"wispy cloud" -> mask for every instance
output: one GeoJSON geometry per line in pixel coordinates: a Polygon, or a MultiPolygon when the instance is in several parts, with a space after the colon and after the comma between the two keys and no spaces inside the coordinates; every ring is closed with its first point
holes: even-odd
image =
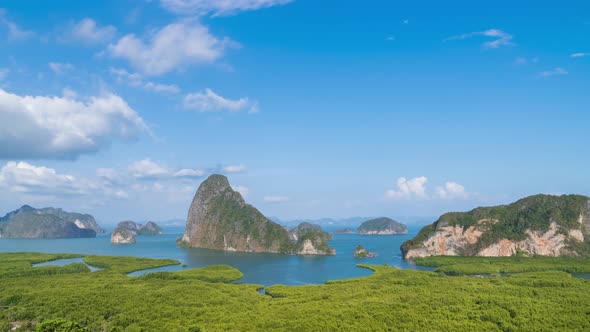
{"type": "Polygon", "coordinates": [[[158,179],[189,178],[199,178],[207,174],[207,170],[186,168],[178,169],[172,169],[155,162],[149,159],[145,159],[134,162],[128,166],[128,171],[134,178],[141,179],[149,179],[153,180],[158,179]]]}
{"type": "Polygon", "coordinates": [[[241,173],[246,171],[247,170],[246,166],[242,165],[230,165],[222,168],[222,171],[225,173],[241,173]]]}
{"type": "Polygon", "coordinates": [[[573,58],[577,58],[586,57],[590,56],[590,53],[575,53],[571,54],[572,59],[573,58]]]}
{"type": "Polygon", "coordinates": [[[109,42],[115,37],[117,30],[113,25],[99,26],[96,21],[90,18],[85,18],[72,24],[61,38],[62,41],[69,41],[78,42],[86,44],[100,44],[109,42]]]}
{"type": "Polygon", "coordinates": [[[273,204],[282,203],[290,201],[290,198],[286,196],[265,196],[262,200],[266,203],[273,204]]]}
{"type": "Polygon", "coordinates": [[[64,63],[50,62],[49,61],[48,66],[55,74],[62,74],[68,71],[73,69],[74,67],[73,65],[69,63],[64,63]]]}
{"type": "Polygon", "coordinates": [[[4,80],[7,76],[9,74],[10,70],[6,68],[0,68],[0,82],[4,80]]]}
{"type": "Polygon", "coordinates": [[[556,76],[567,75],[568,73],[568,71],[560,67],[556,67],[556,68],[538,73],[538,75],[537,76],[542,78],[547,77],[556,76]]]}
{"type": "Polygon", "coordinates": [[[8,30],[8,35],[9,39],[14,40],[21,40],[26,39],[33,36],[35,34],[31,31],[28,31],[21,28],[15,23],[6,17],[6,11],[0,7],[0,24],[5,26],[8,30]]]}
{"type": "Polygon", "coordinates": [[[480,36],[486,37],[493,38],[493,40],[482,43],[485,48],[490,48],[494,49],[513,44],[512,43],[513,35],[510,34],[498,29],[489,29],[483,31],[473,32],[461,35],[451,37],[444,40],[444,41],[461,40],[467,39],[480,36]]]}
{"type": "Polygon", "coordinates": [[[161,93],[176,94],[180,92],[180,88],[178,86],[171,84],[163,84],[150,81],[143,78],[143,76],[137,73],[130,73],[124,69],[110,68],[110,73],[115,76],[118,82],[122,82],[127,84],[132,87],[144,89],[144,90],[148,91],[161,93]]]}
{"type": "Polygon", "coordinates": [[[160,2],[162,7],[167,10],[176,14],[183,15],[206,15],[211,13],[215,16],[231,15],[243,11],[248,11],[280,5],[286,4],[291,2],[294,0],[251,0],[229,1],[207,0],[161,0],[160,2]]]}
{"type": "Polygon", "coordinates": [[[203,91],[187,94],[184,99],[184,108],[188,110],[193,110],[201,112],[218,112],[222,111],[235,112],[246,110],[250,113],[258,113],[259,111],[257,103],[249,100],[249,98],[245,97],[234,100],[222,97],[208,88],[203,91]]]}

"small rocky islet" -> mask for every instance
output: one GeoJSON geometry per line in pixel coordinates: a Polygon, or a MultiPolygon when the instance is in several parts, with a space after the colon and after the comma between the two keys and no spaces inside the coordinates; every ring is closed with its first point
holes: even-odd
{"type": "Polygon", "coordinates": [[[136,236],[151,236],[160,235],[163,233],[162,228],[158,226],[155,222],[149,221],[145,226],[141,224],[131,221],[124,221],[119,223],[111,235],[111,243],[116,244],[131,244],[136,243],[136,236]]]}
{"type": "Polygon", "coordinates": [[[362,245],[358,245],[355,249],[353,256],[357,258],[372,258],[377,257],[377,254],[367,251],[362,245]]]}

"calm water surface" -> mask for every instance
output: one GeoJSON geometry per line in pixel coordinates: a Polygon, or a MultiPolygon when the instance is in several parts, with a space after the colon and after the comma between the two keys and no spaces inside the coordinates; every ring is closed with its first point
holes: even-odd
{"type": "MultiPolygon", "coordinates": [[[[406,262],[402,259],[399,247],[405,241],[411,238],[419,231],[420,227],[410,227],[409,235],[373,236],[364,236],[353,234],[336,234],[329,244],[336,249],[336,256],[296,256],[272,254],[238,253],[199,249],[189,249],[176,247],[175,240],[183,234],[177,233],[169,233],[156,237],[138,236],[136,245],[111,245],[109,235],[100,235],[96,238],[74,239],[0,239],[0,252],[30,252],[69,253],[177,259],[191,268],[217,264],[224,264],[232,266],[243,272],[244,276],[239,282],[261,284],[267,286],[277,284],[298,285],[323,283],[327,280],[331,280],[365,276],[370,275],[371,271],[357,267],[356,264],[384,264],[409,269],[425,269],[406,262]],[[379,257],[367,259],[358,259],[353,257],[354,248],[360,244],[368,250],[377,253],[379,257]]],[[[181,265],[156,269],[160,271],[172,271],[182,269],[181,265]]]]}

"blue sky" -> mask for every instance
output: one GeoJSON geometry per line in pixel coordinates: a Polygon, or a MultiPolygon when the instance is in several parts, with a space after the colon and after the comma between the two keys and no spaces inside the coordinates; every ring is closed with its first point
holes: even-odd
{"type": "Polygon", "coordinates": [[[384,215],[409,221],[416,217],[435,217],[444,212],[509,202],[533,193],[576,193],[589,195],[590,81],[590,5],[585,1],[498,1],[484,5],[470,1],[366,1],[359,3],[337,1],[285,0],[216,1],[212,0],[93,1],[0,1],[0,211],[8,212],[25,203],[37,206],[54,206],[91,213],[106,225],[126,219],[138,220],[184,218],[198,184],[210,173],[226,173],[234,187],[265,214],[285,219],[384,215]]]}

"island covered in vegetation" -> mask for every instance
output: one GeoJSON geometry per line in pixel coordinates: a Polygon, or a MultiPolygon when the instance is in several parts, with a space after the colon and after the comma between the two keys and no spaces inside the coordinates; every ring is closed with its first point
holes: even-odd
{"type": "Polygon", "coordinates": [[[489,207],[482,207],[466,212],[453,212],[442,215],[436,222],[423,228],[416,237],[404,243],[401,247],[405,259],[441,255],[454,256],[501,256],[524,255],[557,256],[590,256],[590,198],[582,195],[564,195],[560,196],[544,195],[536,195],[521,199],[511,204],[489,207]]]}
{"type": "Polygon", "coordinates": [[[24,204],[21,208],[7,213],[4,217],[0,217],[0,238],[77,238],[96,237],[97,234],[104,233],[104,231],[97,223],[93,216],[86,214],[71,212],[67,212],[59,208],[54,208],[50,207],[38,209],[24,204]]]}

